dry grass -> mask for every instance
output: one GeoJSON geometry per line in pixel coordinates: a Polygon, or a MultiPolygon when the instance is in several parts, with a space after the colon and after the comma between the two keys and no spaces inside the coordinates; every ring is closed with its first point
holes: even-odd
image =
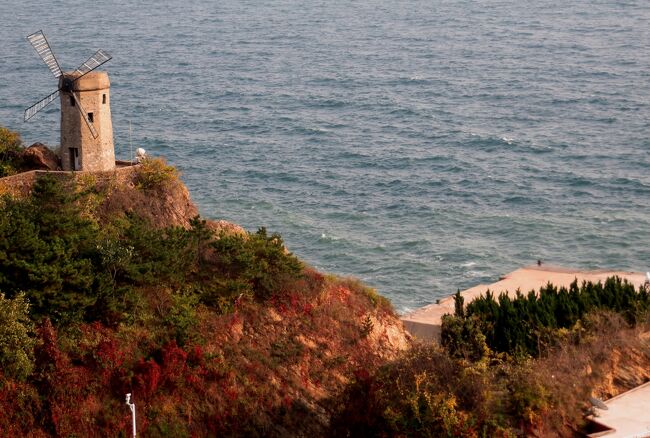
{"type": "Polygon", "coordinates": [[[576,330],[575,334],[546,357],[536,361],[533,366],[535,374],[546,386],[553,395],[554,403],[553,407],[544,418],[544,427],[539,433],[544,436],[570,436],[583,425],[584,413],[589,409],[588,397],[593,396],[605,400],[633,388],[650,380],[650,340],[642,334],[650,329],[646,323],[640,324],[635,328],[630,328],[620,315],[608,312],[590,314],[583,324],[584,328],[576,330]]]}
{"type": "Polygon", "coordinates": [[[379,436],[511,436],[572,437],[579,433],[585,422],[590,396],[606,399],[650,380],[650,334],[646,323],[633,329],[616,313],[593,313],[584,319],[583,325],[565,333],[563,338],[541,359],[518,359],[502,354],[492,354],[476,362],[451,357],[440,347],[433,345],[419,345],[373,375],[360,379],[347,390],[342,400],[334,400],[341,408],[333,423],[333,434],[356,436],[363,433],[379,436]]]}
{"type": "Polygon", "coordinates": [[[131,181],[121,184],[109,184],[98,189],[104,193],[103,201],[97,206],[96,213],[100,221],[104,223],[109,222],[113,218],[133,211],[157,228],[162,228],[170,226],[178,226],[189,227],[189,220],[198,215],[198,209],[191,200],[188,190],[179,179],[172,179],[157,188],[154,194],[145,190],[136,189],[137,182],[139,177],[137,172],[131,181]]]}
{"type": "Polygon", "coordinates": [[[141,189],[146,190],[154,190],[164,188],[168,185],[178,180],[180,175],[176,168],[167,164],[164,158],[159,158],[147,157],[141,161],[136,174],[136,186],[141,189]]]}

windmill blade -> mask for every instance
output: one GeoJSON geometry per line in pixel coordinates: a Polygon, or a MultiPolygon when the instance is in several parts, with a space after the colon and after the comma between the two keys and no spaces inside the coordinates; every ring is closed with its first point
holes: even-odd
{"type": "Polygon", "coordinates": [[[86,74],[92,71],[98,67],[112,59],[112,56],[106,52],[100,49],[93,55],[87,60],[78,67],[75,71],[78,75],[75,80],[77,80],[86,74]]]}
{"type": "Polygon", "coordinates": [[[58,90],[43,99],[25,110],[24,115],[24,121],[26,121],[33,117],[37,113],[48,105],[53,101],[59,96],[59,90],[58,90]]]}
{"type": "Polygon", "coordinates": [[[45,63],[53,74],[55,78],[61,77],[62,72],[57,60],[52,51],[41,29],[38,31],[28,36],[27,39],[36,51],[37,53],[45,63]]]}
{"type": "Polygon", "coordinates": [[[92,122],[88,119],[88,116],[81,103],[75,92],[71,92],[70,94],[72,95],[74,100],[75,100],[76,106],[89,129],[94,138],[98,138],[98,134],[94,127],[92,122]]]}

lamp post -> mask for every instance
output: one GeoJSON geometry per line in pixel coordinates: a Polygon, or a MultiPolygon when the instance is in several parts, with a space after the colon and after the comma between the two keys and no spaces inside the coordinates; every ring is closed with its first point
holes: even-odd
{"type": "Polygon", "coordinates": [[[136,410],[135,403],[131,403],[131,393],[127,393],[129,394],[126,394],[126,403],[129,407],[131,411],[132,415],[132,438],[136,438],[136,410]]]}

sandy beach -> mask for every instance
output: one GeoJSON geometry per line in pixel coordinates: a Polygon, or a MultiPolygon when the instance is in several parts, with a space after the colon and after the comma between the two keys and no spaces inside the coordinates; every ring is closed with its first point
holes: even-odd
{"type": "MultiPolygon", "coordinates": [[[[513,297],[518,289],[524,294],[532,290],[538,290],[549,282],[558,287],[568,287],[576,278],[580,284],[584,281],[603,282],[609,277],[618,276],[625,279],[637,287],[645,283],[646,278],[645,274],[637,272],[603,270],[583,271],[555,266],[541,266],[533,265],[518,269],[504,276],[497,282],[490,284],[480,284],[461,292],[466,304],[489,290],[496,295],[504,292],[513,297]]],[[[433,304],[428,305],[405,315],[401,318],[407,330],[418,339],[427,340],[438,340],[440,335],[441,319],[443,315],[454,312],[454,301],[453,296],[448,296],[433,304]]]]}

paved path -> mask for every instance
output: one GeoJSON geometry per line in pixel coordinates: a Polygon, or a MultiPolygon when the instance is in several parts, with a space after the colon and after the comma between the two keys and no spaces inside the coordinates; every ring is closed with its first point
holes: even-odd
{"type": "Polygon", "coordinates": [[[589,437],[617,438],[640,437],[650,437],[650,414],[647,409],[650,405],[650,382],[645,384],[610,399],[604,402],[608,409],[606,410],[596,409],[597,416],[588,417],[590,420],[605,427],[607,430],[602,432],[590,434],[589,437]]]}

